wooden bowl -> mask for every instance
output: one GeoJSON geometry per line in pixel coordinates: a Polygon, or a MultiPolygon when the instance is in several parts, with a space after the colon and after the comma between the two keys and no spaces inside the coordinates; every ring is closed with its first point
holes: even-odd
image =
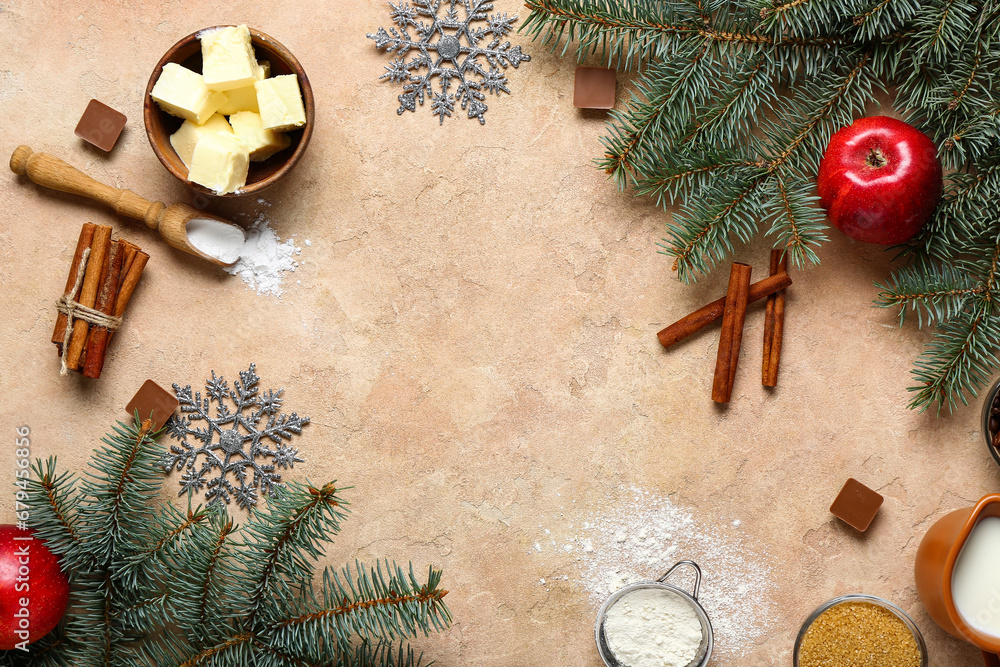
{"type": "MultiPolygon", "coordinates": [[[[301,65],[288,49],[268,35],[250,27],[251,40],[258,60],[269,60],[271,69],[270,76],[296,74],[300,85],[306,116],[306,126],[287,133],[291,141],[290,147],[261,162],[250,162],[246,185],[237,192],[220,195],[228,198],[256,193],[274,184],[292,169],[304,153],[312,134],[315,116],[313,92],[307,76],[301,65]]],[[[171,115],[163,111],[149,95],[166,63],[177,63],[198,73],[202,71],[201,45],[198,35],[204,31],[200,30],[183,38],[170,48],[154,68],[145,91],[143,116],[146,133],[154,152],[168,171],[194,190],[212,196],[220,196],[211,190],[188,180],[188,170],[170,144],[169,137],[183,124],[183,119],[171,115]]]]}

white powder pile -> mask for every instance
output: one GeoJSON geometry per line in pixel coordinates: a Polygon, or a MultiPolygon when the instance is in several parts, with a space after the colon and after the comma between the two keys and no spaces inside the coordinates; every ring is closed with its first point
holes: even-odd
{"type": "MultiPolygon", "coordinates": [[[[567,531],[542,529],[546,536],[534,544],[534,552],[555,551],[562,555],[574,555],[577,583],[587,590],[596,611],[610,594],[632,582],[657,579],[678,560],[689,559],[698,562],[703,574],[699,600],[710,617],[715,633],[715,650],[720,657],[734,659],[747,653],[766,638],[775,614],[774,594],[777,590],[769,557],[757,544],[742,535],[736,522],[697,519],[665,497],[640,489],[632,488],[624,491],[616,503],[605,505],[584,518],[582,526],[566,526],[567,531]],[[554,536],[569,531],[570,537],[559,540],[554,536]]],[[[678,571],[668,582],[690,592],[693,582],[687,572],[678,571]]]]}
{"type": "Polygon", "coordinates": [[[635,590],[622,596],[609,610],[604,622],[604,632],[608,647],[623,667],[687,667],[698,653],[703,637],[701,625],[696,612],[688,601],[675,593],[661,589],[646,588],[635,590]]]}
{"type": "Polygon", "coordinates": [[[247,231],[246,238],[239,261],[225,270],[231,274],[239,275],[243,282],[260,294],[269,294],[280,297],[283,293],[282,283],[285,273],[294,271],[298,264],[295,258],[301,253],[301,248],[296,247],[291,239],[282,242],[275,232],[270,228],[264,215],[260,213],[247,231]]]}

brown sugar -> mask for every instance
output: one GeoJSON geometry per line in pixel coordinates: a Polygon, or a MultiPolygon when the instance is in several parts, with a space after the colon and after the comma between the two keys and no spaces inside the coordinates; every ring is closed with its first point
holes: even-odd
{"type": "Polygon", "coordinates": [[[899,617],[886,608],[865,601],[851,601],[838,604],[821,613],[810,625],[803,638],[798,651],[798,667],[920,667],[922,663],[921,651],[914,635],[899,617]]]}

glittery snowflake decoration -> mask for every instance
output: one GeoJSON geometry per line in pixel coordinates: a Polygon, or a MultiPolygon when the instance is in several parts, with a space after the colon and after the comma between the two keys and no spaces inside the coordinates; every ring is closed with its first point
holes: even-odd
{"type": "Polygon", "coordinates": [[[200,492],[204,487],[207,503],[212,504],[234,498],[239,506],[248,508],[256,504],[259,492],[267,496],[283,485],[277,468],[292,468],[295,462],[303,462],[296,449],[290,447],[284,442],[299,433],[310,420],[293,412],[290,416],[280,415],[283,389],[259,393],[255,363],[251,365],[230,388],[224,378],[212,372],[212,378],[206,382],[206,395],[172,384],[183,415],[170,419],[166,432],[181,444],[172,444],[160,462],[166,471],[182,471],[179,495],[200,492]],[[213,401],[216,407],[214,417],[210,414],[213,401]],[[232,410],[227,403],[227,399],[233,404],[232,410]]]}
{"type": "Polygon", "coordinates": [[[404,93],[398,96],[400,104],[397,113],[415,111],[417,102],[423,105],[426,98],[430,98],[432,115],[438,115],[441,124],[446,116],[451,116],[457,102],[470,118],[478,118],[481,124],[485,124],[486,92],[497,95],[501,92],[510,93],[504,70],[510,65],[517,68],[521,62],[530,61],[530,56],[522,53],[520,47],[501,40],[512,31],[518,16],[496,13],[491,14],[493,3],[485,0],[413,0],[412,6],[405,1],[389,2],[391,18],[399,28],[381,29],[367,37],[374,40],[378,49],[396,55],[380,78],[403,84],[404,93]],[[412,51],[416,52],[408,62],[404,57],[412,51]],[[442,4],[450,7],[440,16],[442,4]],[[435,90],[434,79],[438,79],[440,91],[435,90]],[[454,92],[449,92],[455,82],[454,92]]]}

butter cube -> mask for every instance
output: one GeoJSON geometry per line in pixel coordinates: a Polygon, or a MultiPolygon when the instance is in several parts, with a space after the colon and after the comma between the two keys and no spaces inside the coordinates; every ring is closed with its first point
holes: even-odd
{"type": "Polygon", "coordinates": [[[247,25],[243,24],[236,27],[228,27],[204,31],[199,35],[201,42],[203,62],[203,74],[206,84],[214,90],[226,91],[252,85],[255,79],[257,64],[247,25]]]}
{"type": "Polygon", "coordinates": [[[290,130],[305,125],[306,121],[305,111],[296,74],[288,74],[274,77],[255,82],[259,110],[263,129],[282,131],[290,130]]]}
{"type": "Polygon", "coordinates": [[[260,115],[250,111],[244,111],[232,115],[229,120],[236,137],[246,145],[249,151],[249,157],[251,161],[263,161],[276,153],[289,147],[291,140],[287,135],[271,130],[263,129],[260,115]]]}
{"type": "Polygon", "coordinates": [[[221,133],[233,135],[233,129],[223,115],[217,113],[212,116],[202,125],[198,125],[192,121],[186,120],[181,126],[170,138],[170,143],[186,167],[190,169],[192,156],[196,145],[201,137],[207,134],[221,133]]]}
{"type": "Polygon", "coordinates": [[[233,135],[216,133],[203,135],[198,141],[193,152],[191,165],[188,176],[189,180],[209,188],[218,195],[234,192],[245,185],[248,172],[249,156],[247,147],[233,135]]]}
{"type": "MultiPolygon", "coordinates": [[[[249,111],[258,112],[258,106],[255,87],[251,85],[227,91],[228,101],[217,112],[224,115],[230,115],[242,111],[249,111]]],[[[270,69],[269,61],[262,61],[256,64],[255,76],[255,80],[262,80],[266,78],[270,69]]]]}
{"type": "Polygon", "coordinates": [[[175,63],[167,63],[163,68],[159,77],[151,92],[151,96],[165,112],[201,124],[208,120],[227,100],[225,93],[210,90],[201,75],[175,63]]]}

